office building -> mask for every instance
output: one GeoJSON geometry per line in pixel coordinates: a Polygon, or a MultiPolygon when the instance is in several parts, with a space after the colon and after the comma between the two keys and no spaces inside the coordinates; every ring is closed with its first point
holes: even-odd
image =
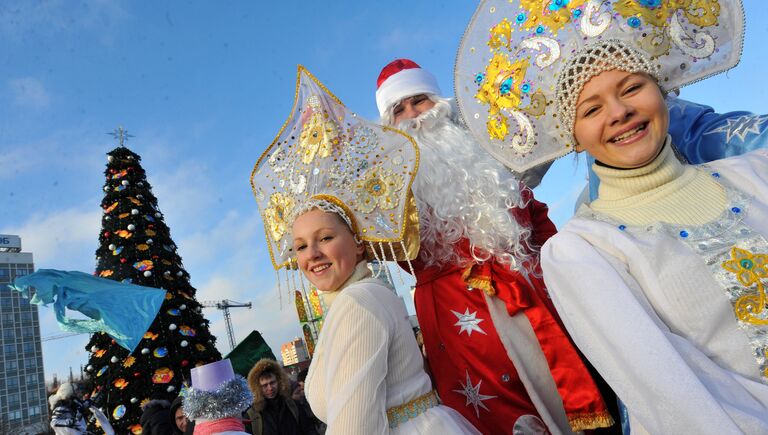
{"type": "Polygon", "coordinates": [[[0,234],[0,433],[27,434],[36,434],[48,425],[48,414],[42,355],[40,330],[37,305],[31,305],[19,292],[9,290],[8,284],[16,277],[31,273],[34,269],[32,253],[21,252],[21,239],[17,236],[0,234]]]}

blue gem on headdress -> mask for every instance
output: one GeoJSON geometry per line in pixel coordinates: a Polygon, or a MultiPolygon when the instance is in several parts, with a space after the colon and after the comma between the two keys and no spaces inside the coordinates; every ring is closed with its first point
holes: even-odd
{"type": "Polygon", "coordinates": [[[381,189],[381,185],[379,184],[377,184],[373,186],[373,190],[377,192],[379,192],[381,189]]]}
{"type": "Polygon", "coordinates": [[[720,174],[717,172],[713,172],[711,175],[715,178],[720,178],[720,174]]]}
{"type": "Polygon", "coordinates": [[[392,227],[384,220],[382,216],[378,215],[380,216],[377,216],[376,222],[378,226],[385,229],[389,231],[392,231],[392,227]]]}
{"type": "Polygon", "coordinates": [[[574,11],[573,9],[573,14],[574,18],[579,18],[582,14],[582,10],[580,9],[575,9],[574,11]]]}
{"type": "Polygon", "coordinates": [[[556,11],[568,5],[568,0],[554,0],[552,1],[551,1],[549,6],[549,10],[554,11],[556,11]]]}
{"type": "Polygon", "coordinates": [[[539,25],[536,29],[536,33],[539,34],[543,33],[545,29],[543,26],[539,25]]]}
{"type": "Polygon", "coordinates": [[[526,83],[522,85],[520,89],[521,89],[522,92],[527,93],[529,92],[530,88],[530,84],[526,83]]]}
{"type": "Polygon", "coordinates": [[[503,81],[500,86],[500,93],[502,96],[507,95],[511,92],[512,87],[513,83],[513,78],[509,77],[503,81]]]}
{"type": "Polygon", "coordinates": [[[641,21],[638,17],[634,16],[628,19],[627,22],[630,27],[635,28],[639,27],[641,23],[641,21]]]}
{"type": "Polygon", "coordinates": [[[639,3],[643,6],[647,7],[648,8],[656,8],[660,6],[661,6],[662,0],[639,0],[639,3]]]}
{"type": "Polygon", "coordinates": [[[483,81],[485,77],[485,74],[483,73],[477,73],[474,80],[477,85],[480,85],[483,81]]]}
{"type": "Polygon", "coordinates": [[[626,225],[621,224],[621,225],[618,226],[618,229],[622,231],[626,230],[626,225]]]}
{"type": "Polygon", "coordinates": [[[687,231],[683,230],[678,234],[683,238],[687,238],[689,235],[689,233],[687,231]]]}
{"type": "Polygon", "coordinates": [[[526,19],[526,15],[523,13],[521,13],[517,15],[516,19],[517,23],[523,23],[526,19]]]}
{"type": "Polygon", "coordinates": [[[737,214],[741,212],[741,209],[738,207],[732,207],[731,210],[733,213],[737,214]]]}

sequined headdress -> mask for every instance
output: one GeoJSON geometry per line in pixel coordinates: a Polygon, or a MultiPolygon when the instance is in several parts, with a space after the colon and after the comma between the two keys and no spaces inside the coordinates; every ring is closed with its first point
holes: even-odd
{"type": "Polygon", "coordinates": [[[368,259],[410,261],[418,252],[418,215],[411,192],[411,187],[418,166],[419,154],[414,140],[400,131],[364,120],[351,111],[304,67],[299,66],[294,104],[291,114],[274,140],[257,162],[251,176],[251,183],[265,227],[269,252],[275,270],[293,270],[296,266],[290,230],[297,213],[306,211],[319,200],[343,211],[353,232],[365,245],[368,259]]]}
{"type": "Polygon", "coordinates": [[[654,77],[665,91],[673,90],[727,70],[738,64],[742,49],[744,26],[743,8],[740,0],[484,0],[479,5],[462,40],[457,57],[455,75],[455,93],[461,114],[473,135],[490,154],[518,173],[573,152],[573,106],[584,84],[593,76],[614,67],[630,72],[645,72],[654,77]]]}

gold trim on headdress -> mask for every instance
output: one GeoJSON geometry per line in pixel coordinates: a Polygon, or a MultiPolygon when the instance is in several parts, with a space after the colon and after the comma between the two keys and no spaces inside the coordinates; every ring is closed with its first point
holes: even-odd
{"type": "Polygon", "coordinates": [[[275,269],[295,269],[290,228],[297,211],[306,211],[301,206],[311,200],[323,200],[338,206],[348,217],[353,231],[361,241],[365,242],[369,257],[389,261],[414,259],[418,252],[418,214],[410,191],[419,164],[419,152],[414,140],[401,131],[366,121],[352,112],[302,65],[298,69],[294,103],[290,115],[271,144],[259,158],[252,172],[250,181],[263,219],[270,258],[275,269]],[[393,259],[384,254],[383,243],[389,244],[393,259]]]}
{"type": "MultiPolygon", "coordinates": [[[[572,121],[561,116],[570,109],[559,110],[556,98],[557,86],[564,65],[575,56],[584,55],[585,49],[613,40],[625,45],[655,65],[632,66],[634,54],[618,59],[631,72],[658,70],[659,85],[665,90],[670,91],[725,71],[738,64],[743,42],[744,18],[741,0],[482,0],[476,10],[461,41],[455,68],[455,94],[462,117],[479,144],[495,158],[516,172],[521,172],[573,152],[572,121]]],[[[584,77],[578,77],[569,90],[573,94],[575,85],[585,82],[584,77]]],[[[586,67],[583,72],[588,74],[597,70],[586,67]]]]}

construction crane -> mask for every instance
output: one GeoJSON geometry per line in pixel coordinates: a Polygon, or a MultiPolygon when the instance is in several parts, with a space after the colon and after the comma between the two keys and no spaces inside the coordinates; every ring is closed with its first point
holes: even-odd
{"type": "Polygon", "coordinates": [[[71,332],[65,332],[67,333],[62,333],[44,337],[40,338],[42,342],[61,339],[83,334],[85,333],[71,332]]]}
{"type": "Polygon", "coordinates": [[[251,310],[252,306],[252,302],[242,303],[226,299],[219,301],[205,301],[201,303],[201,307],[212,308],[216,308],[223,311],[227,333],[230,346],[230,350],[234,350],[235,344],[234,333],[229,308],[234,308],[245,307],[251,310]]]}

